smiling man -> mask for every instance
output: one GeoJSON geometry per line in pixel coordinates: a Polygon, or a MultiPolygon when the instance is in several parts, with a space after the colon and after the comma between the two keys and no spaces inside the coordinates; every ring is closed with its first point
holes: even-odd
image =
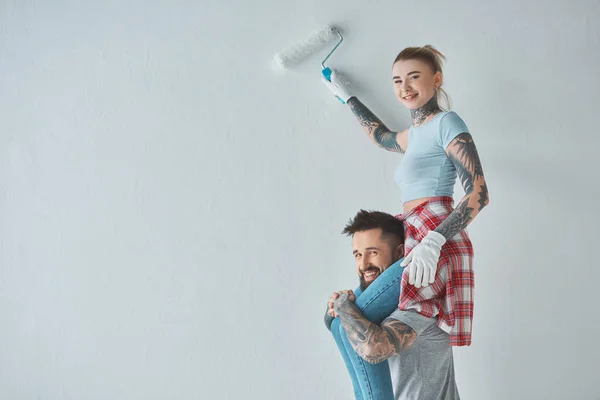
{"type": "MultiPolygon", "coordinates": [[[[361,210],[345,227],[342,233],[352,237],[352,253],[355,260],[356,270],[359,280],[359,287],[352,293],[356,297],[355,304],[364,316],[374,323],[381,323],[398,308],[401,281],[403,269],[400,265],[404,252],[404,226],[402,221],[387,213],[361,210]]],[[[392,399],[392,381],[388,361],[373,364],[367,362],[354,350],[342,325],[342,320],[333,312],[333,301],[340,295],[337,291],[330,299],[324,321],[334,337],[350,376],[356,399],[392,399]]]]}
{"type": "Polygon", "coordinates": [[[459,400],[454,375],[453,358],[449,335],[438,327],[436,318],[427,318],[414,311],[400,311],[398,306],[403,269],[400,265],[404,252],[404,226],[401,220],[387,213],[361,210],[346,226],[343,233],[352,237],[352,250],[360,283],[356,290],[343,290],[334,293],[329,300],[325,321],[333,336],[350,375],[356,400],[417,400],[441,399],[459,400]]]}
{"type": "Polygon", "coordinates": [[[403,257],[404,249],[404,235],[400,228],[403,229],[402,222],[390,215],[374,212],[368,213],[363,211],[359,213],[352,223],[345,228],[344,233],[352,236],[353,255],[356,262],[357,271],[359,278],[361,291],[364,291],[371,283],[396,261],[403,257]],[[374,228],[370,227],[371,224],[376,224],[378,221],[380,225],[374,228]],[[393,218],[388,221],[389,217],[393,218]],[[390,226],[386,226],[385,222],[390,226]]]}

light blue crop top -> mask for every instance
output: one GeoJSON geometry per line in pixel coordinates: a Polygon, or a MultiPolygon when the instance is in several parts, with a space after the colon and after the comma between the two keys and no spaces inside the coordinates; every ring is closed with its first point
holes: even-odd
{"type": "Polygon", "coordinates": [[[395,181],[401,187],[403,203],[409,201],[420,198],[443,196],[452,196],[457,173],[454,165],[447,155],[445,150],[452,140],[458,135],[469,130],[465,123],[453,110],[439,113],[427,123],[417,127],[411,127],[408,132],[408,144],[407,149],[400,164],[395,171],[395,181]]]}

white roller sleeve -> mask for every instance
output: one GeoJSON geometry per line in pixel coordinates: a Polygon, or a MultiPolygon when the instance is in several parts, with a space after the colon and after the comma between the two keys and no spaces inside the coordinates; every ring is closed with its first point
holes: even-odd
{"type": "Polygon", "coordinates": [[[275,55],[275,59],[282,68],[287,68],[314,52],[320,49],[327,43],[337,36],[334,28],[328,25],[315,32],[304,40],[289,45],[282,50],[282,51],[275,55]]]}

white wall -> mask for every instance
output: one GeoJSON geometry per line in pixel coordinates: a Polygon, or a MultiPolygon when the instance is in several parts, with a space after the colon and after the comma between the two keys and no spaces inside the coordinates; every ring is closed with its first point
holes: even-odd
{"type": "Polygon", "coordinates": [[[353,117],[319,82],[319,57],[292,71],[276,71],[271,64],[273,53],[327,23],[337,23],[347,36],[331,63],[354,77],[361,98],[392,128],[406,128],[410,118],[393,97],[389,72],[393,58],[404,46],[433,44],[447,54],[446,88],[476,139],[489,183],[491,202],[469,229],[476,247],[476,310],[473,346],[456,350],[457,378],[463,399],[599,399],[598,244],[598,197],[600,4],[596,1],[496,2],[464,1],[238,1],[1,1],[0,5],[0,399],[339,399],[353,396],[345,368],[321,320],[325,302],[332,291],[356,286],[349,240],[339,232],[360,207],[400,213],[400,194],[391,177],[400,157],[369,144],[353,117]]]}

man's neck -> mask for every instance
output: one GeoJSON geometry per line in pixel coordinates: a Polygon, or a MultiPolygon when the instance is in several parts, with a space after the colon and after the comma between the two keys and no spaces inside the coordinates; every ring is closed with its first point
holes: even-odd
{"type": "Polygon", "coordinates": [[[411,110],[412,121],[414,126],[418,126],[422,124],[429,116],[434,115],[441,111],[437,101],[437,96],[434,95],[426,104],[419,108],[411,110]]]}

